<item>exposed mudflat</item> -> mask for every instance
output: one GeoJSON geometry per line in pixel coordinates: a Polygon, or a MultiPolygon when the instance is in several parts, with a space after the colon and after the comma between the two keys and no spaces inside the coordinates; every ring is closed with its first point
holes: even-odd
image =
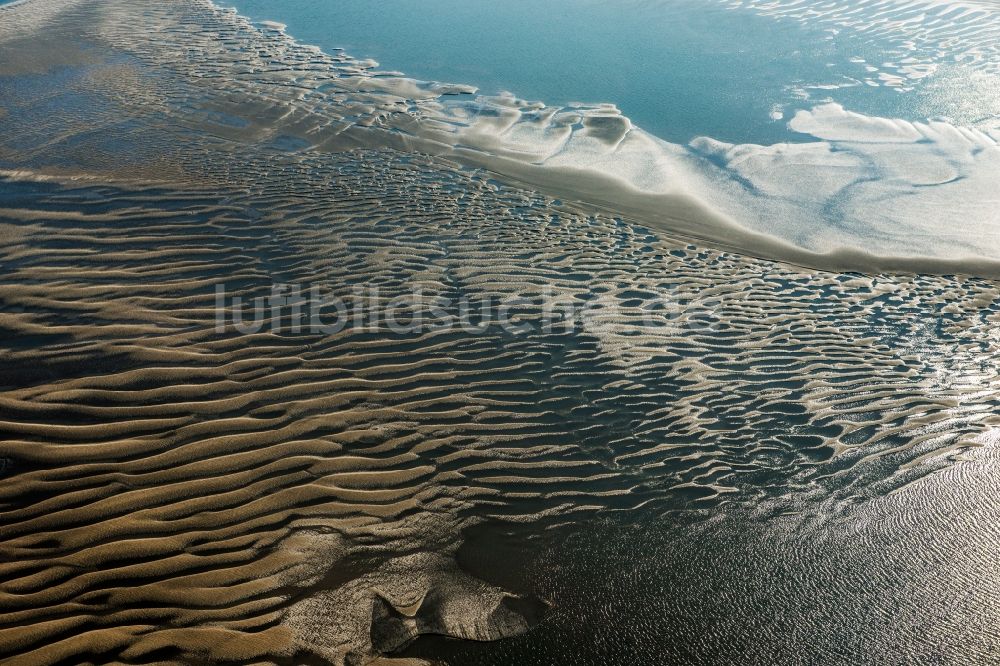
{"type": "Polygon", "coordinates": [[[692,241],[635,218],[507,181],[445,150],[429,157],[400,127],[443,93],[439,86],[372,74],[364,62],[308,50],[205,2],[33,1],[0,11],[0,500],[0,655],[11,664],[365,663],[382,657],[455,663],[672,662],[834,663],[838,661],[997,662],[997,472],[999,283],[972,276],[840,273],[800,268],[692,241]],[[461,320],[460,303],[503,303],[516,326],[351,326],[320,332],[268,311],[250,327],[241,303],[274,296],[275,285],[317,285],[348,300],[361,289],[376,312],[416,293],[445,321],[461,320]],[[578,314],[549,326],[552,303],[578,314]]]}

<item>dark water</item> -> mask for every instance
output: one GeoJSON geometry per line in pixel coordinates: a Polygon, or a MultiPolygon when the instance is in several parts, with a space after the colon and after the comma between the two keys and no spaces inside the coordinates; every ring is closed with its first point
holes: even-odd
{"type": "Polygon", "coordinates": [[[460,563],[478,575],[525,594],[538,594],[552,605],[542,623],[526,636],[485,645],[433,637],[419,639],[402,654],[466,665],[643,664],[993,664],[1000,663],[1000,638],[990,630],[1000,618],[997,592],[978,576],[997,564],[995,513],[990,507],[990,489],[998,480],[995,471],[983,465],[969,474],[950,474],[925,488],[930,498],[890,498],[876,502],[856,516],[809,521],[794,517],[760,519],[727,517],[702,526],[663,516],[632,525],[616,519],[565,527],[544,535],[493,524],[474,531],[459,557],[460,563]]]}

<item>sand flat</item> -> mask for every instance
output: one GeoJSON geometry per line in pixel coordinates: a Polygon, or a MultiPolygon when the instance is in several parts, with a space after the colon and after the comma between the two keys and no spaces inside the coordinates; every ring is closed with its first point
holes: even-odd
{"type": "MultiPolygon", "coordinates": [[[[1000,285],[985,277],[842,273],[799,268],[675,236],[630,215],[509,183],[405,135],[374,131],[414,104],[412,88],[359,85],[371,66],[341,54],[307,53],[271,26],[266,34],[231,12],[197,0],[170,3],[35,0],[0,12],[0,54],[63,45],[58,66],[3,73],[19,86],[0,86],[0,265],[0,654],[11,663],[359,663],[378,658],[435,659],[435,655],[398,655],[414,637],[431,634],[496,643],[500,662],[537,632],[560,631],[585,588],[565,570],[589,571],[570,555],[477,568],[462,557],[471,532],[486,530],[488,548],[517,533],[525,557],[569,535],[652,529],[657,536],[606,542],[662,547],[662,535],[679,528],[681,549],[703,542],[695,525],[755,526],[721,551],[726,572],[767,535],[795,579],[846,587],[829,607],[859,608],[863,598],[831,562],[873,553],[898,533],[864,531],[867,520],[912,526],[940,491],[940,478],[955,478],[969,493],[942,503],[989,513],[990,462],[997,424],[996,328],[1000,285]],[[222,304],[229,325],[218,327],[217,286],[246,302],[292,284],[317,284],[342,295],[364,284],[382,309],[416,289],[457,317],[460,297],[515,301],[520,328],[299,331],[266,313],[259,330],[239,332],[231,299],[222,304]],[[542,327],[545,299],[595,305],[570,326],[542,327]],[[795,558],[796,541],[816,536],[811,558],[795,558]],[[534,574],[569,584],[546,589],[534,574]]],[[[965,543],[970,570],[948,579],[926,574],[936,612],[962,602],[980,622],[995,618],[993,585],[970,597],[968,584],[987,570],[990,532],[974,521],[953,528],[938,514],[924,538],[965,543]]],[[[911,637],[915,659],[940,649],[955,658],[986,659],[995,646],[943,622],[933,647],[911,637]]],[[[876,562],[881,580],[935,568],[942,551],[908,548],[876,562]]],[[[734,622],[708,636],[699,651],[729,645],[762,614],[737,584],[734,622]]],[[[842,635],[832,631],[811,646],[807,638],[834,613],[791,616],[792,644],[829,658],[842,635]]],[[[886,584],[872,603],[879,612],[917,599],[908,587],[886,584]]],[[[674,613],[678,624],[659,630],[675,655],[699,620],[674,613]]],[[[638,618],[637,595],[612,599],[638,618]]],[[[600,141],[621,129],[591,124],[600,141]]],[[[620,572],[647,571],[627,556],[620,572]]],[[[680,583],[662,597],[685,599],[680,583]]],[[[783,638],[762,637],[762,651],[783,638]]]]}

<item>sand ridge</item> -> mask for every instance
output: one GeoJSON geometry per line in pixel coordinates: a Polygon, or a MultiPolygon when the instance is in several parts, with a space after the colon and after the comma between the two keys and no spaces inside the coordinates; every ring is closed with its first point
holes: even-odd
{"type": "MultiPolygon", "coordinates": [[[[48,77],[28,77],[19,89],[0,88],[0,106],[11,109],[0,135],[0,300],[0,458],[0,653],[11,663],[153,662],[357,663],[390,654],[420,633],[486,640],[522,633],[544,615],[549,600],[526,597],[463,572],[453,560],[467,528],[491,520],[545,529],[612,514],[636,522],[681,514],[697,518],[739,510],[762,515],[844,513],[950,466],[996,424],[998,284],[982,277],[839,274],[799,269],[673,238],[626,217],[508,185],[447,159],[364,141],[387,117],[414,103],[379,86],[359,97],[357,80],[370,66],[267,39],[262,53],[240,49],[260,34],[240,18],[206,3],[33,2],[46,22],[36,44],[71,38],[101,57],[63,70],[66,86],[51,91],[48,77]],[[270,296],[275,284],[322,284],[338,293],[377,285],[380,308],[420,286],[425,298],[516,299],[522,329],[294,332],[268,313],[255,333],[217,327],[219,284],[245,299],[270,296]],[[596,306],[571,326],[549,331],[540,325],[547,298],[596,306]],[[151,43],[135,26],[140,19],[159,27],[151,43]],[[309,137],[313,151],[282,138],[309,137]]],[[[0,13],[0,36],[27,31],[0,13]]]]}

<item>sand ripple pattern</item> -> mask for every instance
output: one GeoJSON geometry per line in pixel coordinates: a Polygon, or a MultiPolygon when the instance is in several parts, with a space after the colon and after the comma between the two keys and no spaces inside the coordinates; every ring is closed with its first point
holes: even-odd
{"type": "MultiPolygon", "coordinates": [[[[949,465],[997,422],[998,283],[977,278],[866,276],[811,272],[672,240],[625,219],[498,183],[482,172],[401,150],[358,148],[361,128],[413,101],[372,85],[370,98],[337,97],[337,76],[362,65],[324,56],[291,64],[279,54],[241,51],[216,30],[243,20],[202,3],[37,2],[51,40],[70,44],[53,56],[78,61],[69,38],[111,49],[112,56],[61,73],[88,96],[65,95],[23,69],[0,92],[0,107],[19,109],[2,120],[0,197],[0,654],[12,664],[149,663],[351,663],[392,652],[420,633],[486,640],[522,633],[537,620],[540,603],[469,576],[452,559],[465,529],[489,519],[546,529],[609,514],[636,521],[677,514],[845,512],[949,465]],[[217,328],[217,285],[245,299],[268,296],[275,284],[323,285],[338,292],[377,287],[380,306],[418,290],[454,315],[461,299],[514,302],[520,329],[404,331],[347,329],[327,335],[293,331],[270,318],[256,334],[217,328]],[[587,313],[554,330],[540,325],[552,298],[587,313]],[[138,15],[163,28],[149,44],[122,19],[138,15]],[[329,139],[324,151],[306,151],[289,138],[306,131],[329,139]],[[330,87],[301,85],[315,71],[330,87]],[[253,120],[233,114],[251,107],[253,120]]],[[[1,34],[22,32],[0,11],[1,34]]]]}
{"type": "MultiPolygon", "coordinates": [[[[643,515],[748,503],[765,512],[848,502],[886,492],[931,471],[994,421],[996,370],[987,364],[997,315],[996,284],[970,279],[861,277],[805,274],[689,246],[675,246],[619,220],[554,211],[550,202],[385,154],[372,154],[310,182],[311,165],[271,165],[258,194],[186,192],[7,182],[4,189],[3,313],[5,372],[0,400],[3,440],[4,643],[27,663],[51,663],[85,652],[130,658],[206,653],[217,659],[257,658],[292,644],[332,659],[344,645],[313,645],[296,605],[314,601],[347,559],[362,558],[361,572],[376,569],[373,560],[453,546],[460,526],[485,517],[564,520],[581,512],[637,510],[643,515]],[[601,306],[571,331],[467,334],[448,331],[411,336],[346,330],[333,337],[215,330],[214,284],[239,284],[246,297],[268,291],[272,281],[349,285],[359,279],[382,286],[380,297],[390,299],[419,282],[428,294],[518,296],[526,323],[541,317],[533,298],[551,287],[569,299],[597,299],[601,306]],[[664,293],[684,306],[652,324],[642,312],[664,293]],[[233,631],[255,638],[219,641],[233,631]]],[[[364,594],[341,580],[335,591],[361,607],[364,594]]]]}

